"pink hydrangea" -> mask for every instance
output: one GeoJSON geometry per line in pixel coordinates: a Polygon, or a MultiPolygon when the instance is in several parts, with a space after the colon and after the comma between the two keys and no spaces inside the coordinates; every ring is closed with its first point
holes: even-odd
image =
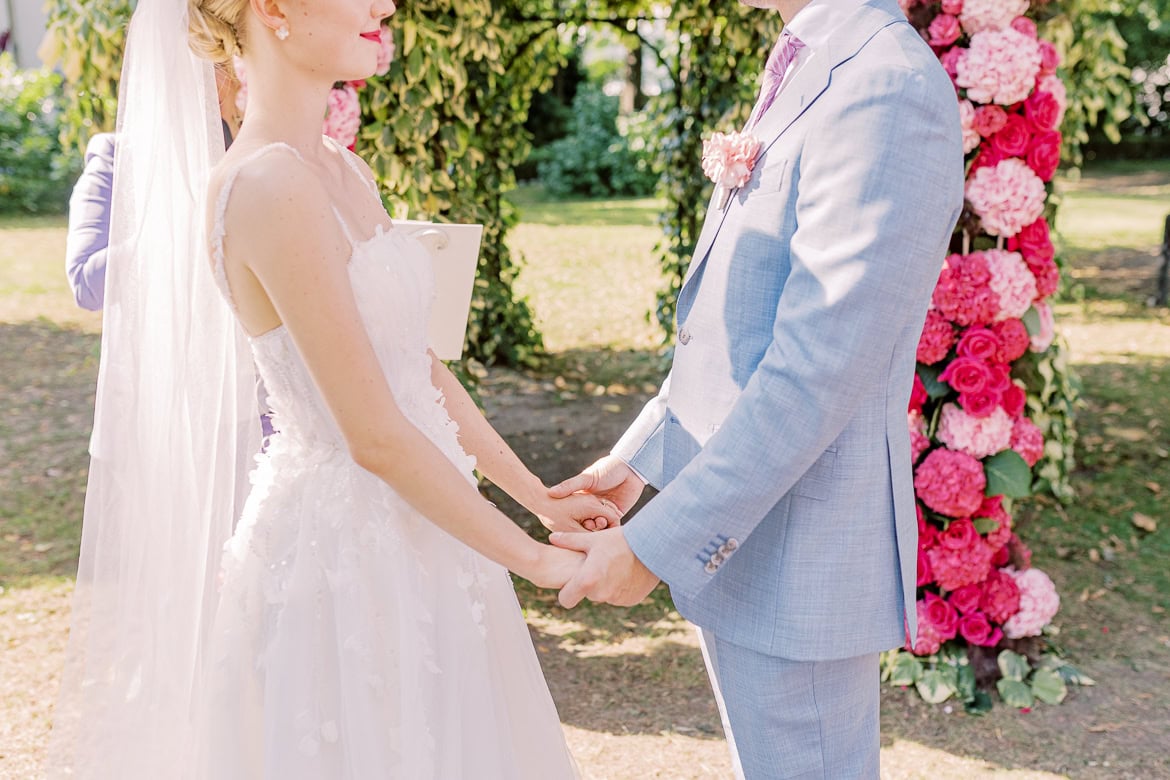
{"type": "Polygon", "coordinates": [[[387,27],[382,27],[380,33],[380,48],[376,67],[375,74],[379,76],[384,75],[388,72],[395,55],[396,49],[393,33],[387,27]]]}
{"type": "Polygon", "coordinates": [[[1030,346],[1031,340],[1026,327],[1021,319],[1009,318],[993,323],[990,327],[998,338],[1000,348],[995,357],[995,361],[1003,363],[1011,363],[1023,356],[1030,346]]]}
{"type": "Polygon", "coordinates": [[[925,505],[936,512],[951,517],[966,517],[979,508],[982,502],[986,479],[982,464],[970,455],[945,448],[937,448],[928,454],[917,467],[915,475],[915,487],[917,495],[925,505]]]}
{"type": "Polygon", "coordinates": [[[1007,449],[1011,446],[1013,426],[1012,420],[1001,407],[996,406],[985,417],[975,417],[953,402],[943,406],[937,435],[940,441],[953,450],[966,453],[974,458],[981,459],[1007,449]]]}
{"type": "Polygon", "coordinates": [[[992,621],[1002,624],[1019,610],[1020,602],[1020,590],[1013,577],[1000,570],[992,569],[983,585],[981,604],[982,609],[992,621]]]}
{"type": "Polygon", "coordinates": [[[976,112],[975,108],[971,102],[964,99],[959,102],[960,115],[962,132],[963,147],[964,155],[977,148],[981,140],[980,134],[974,127],[976,112]]]}
{"type": "Polygon", "coordinates": [[[927,314],[922,334],[917,349],[917,360],[925,365],[932,365],[942,360],[948,353],[955,341],[955,330],[950,321],[939,311],[935,309],[930,309],[927,314]]]}
{"type": "Polygon", "coordinates": [[[933,624],[929,622],[927,615],[927,608],[924,600],[918,600],[916,607],[918,622],[917,636],[913,644],[907,643],[906,648],[916,655],[923,656],[929,656],[937,653],[944,641],[933,624]]]}
{"type": "Polygon", "coordinates": [[[1010,27],[1002,30],[988,30],[972,35],[969,47],[956,63],[956,84],[967,91],[966,98],[979,103],[995,103],[1007,107],[1025,100],[1035,85],[1041,62],[1041,56],[1038,41],[1010,27]]]}
{"type": "Polygon", "coordinates": [[[1019,609],[1003,626],[1006,636],[1013,639],[1039,635],[1045,626],[1049,624],[1060,607],[1060,598],[1052,581],[1043,571],[1032,567],[1024,571],[1017,571],[1013,568],[1007,568],[1003,571],[1013,578],[1020,591],[1020,602],[1019,609]]]}
{"type": "Polygon", "coordinates": [[[966,51],[966,48],[961,46],[954,46],[938,56],[941,64],[954,83],[958,73],[958,64],[966,51]]]}
{"type": "Polygon", "coordinates": [[[1029,5],[1029,0],[965,0],[960,17],[963,28],[970,34],[1000,30],[1009,27],[1014,19],[1025,13],[1029,5]]]}
{"type": "Polygon", "coordinates": [[[963,6],[963,0],[942,0],[941,5],[942,12],[953,15],[958,15],[961,13],[963,6]]]}
{"type": "Polygon", "coordinates": [[[976,252],[966,255],[953,254],[947,258],[932,297],[934,307],[946,318],[962,326],[991,323],[998,318],[999,296],[990,288],[991,270],[984,252],[976,252]]]}
{"type": "Polygon", "coordinates": [[[1035,465],[1044,455],[1044,439],[1043,434],[1037,426],[1025,417],[1019,417],[1014,423],[1011,433],[1010,447],[1015,451],[1025,460],[1030,467],[1035,465]]]}
{"type": "Polygon", "coordinates": [[[933,575],[939,586],[945,590],[954,591],[969,585],[973,585],[983,582],[991,570],[994,552],[984,539],[975,532],[970,520],[962,519],[952,522],[948,529],[940,535],[940,543],[928,551],[928,555],[933,575]],[[964,529],[962,546],[945,543],[949,532],[957,527],[964,529]]]}
{"type": "Polygon", "coordinates": [[[916,463],[921,455],[931,446],[931,440],[927,435],[928,427],[926,419],[920,411],[909,411],[908,416],[908,423],[911,440],[912,463],[916,463]]]}
{"type": "Polygon", "coordinates": [[[352,148],[355,143],[361,119],[360,107],[356,88],[346,83],[343,87],[331,89],[328,100],[328,110],[323,125],[323,132],[336,140],[344,146],[352,148]]]}
{"type": "Polygon", "coordinates": [[[1036,280],[1020,253],[992,249],[985,252],[991,272],[990,287],[999,296],[999,311],[996,319],[1021,318],[1028,310],[1037,296],[1036,280]]]}
{"type": "Polygon", "coordinates": [[[1038,302],[1033,305],[1039,315],[1040,325],[1040,331],[1032,336],[1030,348],[1032,352],[1041,353],[1047,350],[1051,345],[1055,337],[1055,327],[1053,311],[1046,302],[1038,302]]]}
{"type": "Polygon", "coordinates": [[[966,197],[972,208],[981,221],[984,230],[990,234],[1007,238],[1016,234],[1025,226],[1035,221],[1042,215],[1047,194],[1043,181],[1024,161],[1016,158],[1002,159],[993,166],[981,167],[969,177],[966,187],[966,197]]]}

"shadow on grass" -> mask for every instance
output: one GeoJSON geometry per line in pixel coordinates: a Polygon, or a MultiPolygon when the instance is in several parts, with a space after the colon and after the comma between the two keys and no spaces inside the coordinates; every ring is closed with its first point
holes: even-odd
{"type": "Polygon", "coordinates": [[[0,394],[5,401],[0,420],[0,584],[20,583],[27,578],[71,576],[75,573],[88,464],[88,441],[91,429],[100,337],[44,321],[0,325],[0,394]]]}

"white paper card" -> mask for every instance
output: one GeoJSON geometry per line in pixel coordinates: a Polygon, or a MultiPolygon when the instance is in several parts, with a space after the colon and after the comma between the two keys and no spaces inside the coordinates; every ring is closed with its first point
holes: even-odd
{"type": "Polygon", "coordinates": [[[479,224],[436,223],[408,220],[395,220],[395,228],[405,230],[427,248],[432,258],[435,275],[436,293],[429,324],[430,346],[441,360],[459,360],[462,354],[470,310],[470,305],[478,262],[483,226],[479,224]]]}

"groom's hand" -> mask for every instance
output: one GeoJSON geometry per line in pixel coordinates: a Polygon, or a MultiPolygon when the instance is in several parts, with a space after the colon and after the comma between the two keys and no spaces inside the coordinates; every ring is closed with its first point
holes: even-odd
{"type": "Polygon", "coordinates": [[[551,543],[563,548],[585,553],[586,557],[577,572],[560,591],[559,602],[567,608],[573,608],[584,598],[617,606],[632,606],[642,601],[660,581],[634,554],[627,542],[622,528],[617,527],[590,534],[553,533],[550,537],[551,543]]]}
{"type": "Polygon", "coordinates": [[[623,515],[631,509],[643,492],[645,484],[626,462],[614,455],[606,455],[576,476],[568,479],[549,489],[549,494],[555,498],[563,498],[577,492],[589,493],[608,500],[614,504],[623,515]]]}

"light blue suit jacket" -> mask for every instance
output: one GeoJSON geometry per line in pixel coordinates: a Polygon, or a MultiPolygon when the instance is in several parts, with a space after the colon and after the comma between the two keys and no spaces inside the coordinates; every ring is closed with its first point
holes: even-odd
{"type": "Polygon", "coordinates": [[[963,200],[964,168],[956,94],[948,76],[893,0],[870,0],[792,76],[754,132],[763,142],[752,178],[721,211],[713,199],[678,301],[678,340],[671,374],[613,450],[662,491],[624,526],[627,539],[638,558],[669,585],[680,613],[729,642],[793,660],[826,660],[870,653],[903,644],[906,620],[914,631],[917,530],[907,417],[919,333],[963,200]]]}

